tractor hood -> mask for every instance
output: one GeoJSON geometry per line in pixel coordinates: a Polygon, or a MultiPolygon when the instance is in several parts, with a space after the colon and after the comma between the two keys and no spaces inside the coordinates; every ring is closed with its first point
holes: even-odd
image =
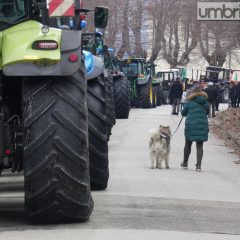
{"type": "Polygon", "coordinates": [[[35,21],[27,21],[16,25],[0,33],[0,69],[4,69],[4,67],[14,64],[19,63],[42,63],[50,65],[55,64],[60,61],[61,54],[59,48],[54,50],[38,49],[33,49],[33,44],[38,41],[44,41],[49,40],[57,42],[59,47],[61,44],[61,30],[52,28],[49,28],[49,32],[44,35],[41,30],[43,25],[35,21]]]}

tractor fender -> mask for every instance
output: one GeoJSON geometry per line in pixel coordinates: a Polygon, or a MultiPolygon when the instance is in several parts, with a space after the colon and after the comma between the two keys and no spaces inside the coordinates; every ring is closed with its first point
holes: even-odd
{"type": "Polygon", "coordinates": [[[138,83],[137,81],[138,85],[143,85],[147,83],[150,79],[151,77],[149,75],[145,77],[145,78],[140,80],[139,78],[138,81],[138,83]]]}
{"type": "Polygon", "coordinates": [[[53,28],[49,28],[49,33],[43,37],[41,30],[42,26],[43,25],[35,21],[27,21],[4,31],[3,36],[2,59],[2,67],[4,75],[9,76],[71,76],[79,70],[81,65],[81,31],[62,30],[53,28]],[[58,48],[54,50],[45,50],[33,49],[32,46],[33,42],[41,40],[55,40],[58,44],[58,48]],[[70,54],[77,56],[77,61],[70,61],[70,54]],[[15,41],[19,38],[19,42],[15,41]]]}
{"type": "Polygon", "coordinates": [[[86,71],[86,79],[89,80],[93,79],[99,76],[103,73],[104,73],[104,64],[102,58],[92,55],[92,53],[87,51],[83,50],[84,59],[86,71]]]}

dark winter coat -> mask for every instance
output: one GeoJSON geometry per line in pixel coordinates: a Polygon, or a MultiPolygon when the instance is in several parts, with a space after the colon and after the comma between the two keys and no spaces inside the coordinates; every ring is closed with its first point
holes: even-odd
{"type": "Polygon", "coordinates": [[[181,83],[179,81],[175,81],[177,82],[174,82],[170,89],[169,94],[169,99],[178,99],[176,98],[181,99],[182,97],[183,91],[183,87],[181,83]]]}
{"type": "Polygon", "coordinates": [[[230,88],[229,89],[229,97],[230,99],[234,99],[237,98],[237,86],[236,85],[230,88]]]}
{"type": "Polygon", "coordinates": [[[222,100],[221,95],[221,91],[220,87],[216,86],[217,94],[217,101],[219,104],[222,100]]]}
{"type": "Polygon", "coordinates": [[[236,93],[238,98],[240,98],[240,83],[239,81],[236,87],[236,93]]]}
{"type": "Polygon", "coordinates": [[[207,101],[212,102],[216,102],[218,98],[218,92],[215,86],[210,86],[208,87],[204,90],[207,94],[208,96],[207,101]]]}
{"type": "Polygon", "coordinates": [[[183,110],[182,113],[183,116],[186,116],[185,129],[185,138],[190,141],[203,142],[207,141],[208,139],[208,120],[207,115],[208,111],[207,94],[204,92],[195,92],[188,96],[183,110]]]}

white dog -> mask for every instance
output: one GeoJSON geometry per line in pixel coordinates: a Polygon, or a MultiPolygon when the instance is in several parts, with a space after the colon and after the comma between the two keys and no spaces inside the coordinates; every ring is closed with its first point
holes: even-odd
{"type": "Polygon", "coordinates": [[[152,170],[154,167],[161,169],[163,160],[165,161],[165,165],[168,170],[169,168],[169,161],[170,145],[171,131],[169,126],[165,127],[161,125],[160,125],[159,129],[155,131],[152,135],[150,139],[149,146],[150,152],[151,166],[152,170]]]}

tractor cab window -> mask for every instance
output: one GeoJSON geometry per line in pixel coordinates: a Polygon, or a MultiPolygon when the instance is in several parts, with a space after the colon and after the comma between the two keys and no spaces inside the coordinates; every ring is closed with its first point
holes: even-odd
{"type": "Polygon", "coordinates": [[[160,72],[157,74],[157,77],[161,80],[159,81],[163,81],[164,74],[160,72]]]}
{"type": "Polygon", "coordinates": [[[143,62],[139,62],[138,67],[138,72],[139,70],[138,74],[140,75],[144,75],[144,63],[143,62]]]}
{"type": "Polygon", "coordinates": [[[106,69],[110,70],[114,70],[113,64],[109,55],[104,55],[104,65],[106,69]]]}
{"type": "Polygon", "coordinates": [[[179,76],[180,78],[179,73],[180,72],[175,72],[175,70],[172,75],[173,75],[173,80],[176,80],[179,76]]]}
{"type": "Polygon", "coordinates": [[[102,37],[96,37],[95,41],[96,47],[96,54],[99,55],[103,55],[103,41],[102,37]]]}
{"type": "Polygon", "coordinates": [[[2,22],[8,24],[15,24],[28,17],[28,12],[27,1],[21,0],[1,0],[0,5],[0,22],[2,22]]]}
{"type": "Polygon", "coordinates": [[[94,52],[95,45],[95,41],[94,36],[89,35],[85,34],[83,34],[82,37],[82,47],[83,49],[92,53],[94,52]]]}
{"type": "Polygon", "coordinates": [[[152,72],[152,76],[155,77],[156,77],[156,74],[155,67],[153,67],[151,68],[152,72]]]}
{"type": "Polygon", "coordinates": [[[225,70],[223,74],[223,79],[227,81],[230,79],[230,70],[225,70]]]}
{"type": "Polygon", "coordinates": [[[171,77],[172,74],[170,73],[165,73],[164,76],[164,81],[171,81],[172,80],[171,77]]]}
{"type": "Polygon", "coordinates": [[[138,75],[138,64],[136,63],[131,63],[127,65],[126,74],[129,76],[134,76],[138,75]]]}
{"type": "Polygon", "coordinates": [[[208,71],[207,72],[207,79],[208,79],[212,81],[219,78],[218,77],[219,72],[215,71],[210,71],[212,70],[208,71]]]}
{"type": "Polygon", "coordinates": [[[218,75],[218,79],[224,79],[224,71],[220,71],[218,75]]]}
{"type": "Polygon", "coordinates": [[[150,68],[146,68],[146,72],[149,76],[151,72],[151,69],[150,68]]]}

